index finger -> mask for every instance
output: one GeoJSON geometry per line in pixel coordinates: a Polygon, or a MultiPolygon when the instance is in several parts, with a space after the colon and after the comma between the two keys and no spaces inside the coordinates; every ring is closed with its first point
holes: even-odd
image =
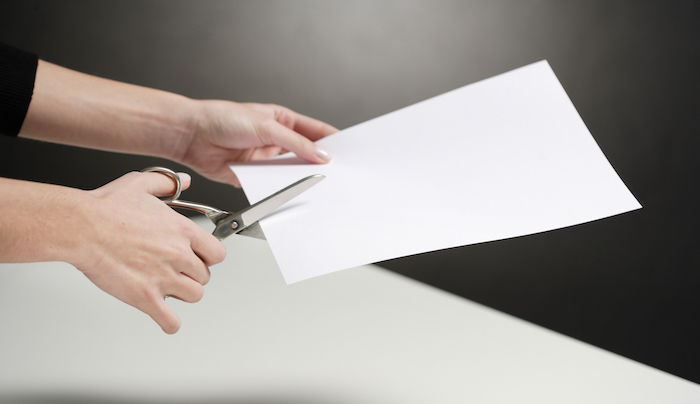
{"type": "Polygon", "coordinates": [[[226,250],[222,242],[217,239],[212,235],[197,225],[190,221],[192,229],[192,235],[190,239],[190,245],[195,255],[207,266],[212,266],[224,261],[226,254],[226,250]]]}
{"type": "MultiPolygon", "coordinates": [[[[177,190],[177,184],[175,180],[166,174],[161,172],[146,171],[141,173],[140,180],[140,185],[149,193],[156,196],[172,196],[177,190]]],[[[190,174],[182,173],[176,173],[179,177],[181,186],[179,190],[185,190],[190,186],[191,180],[190,174]]]]}
{"type": "Polygon", "coordinates": [[[315,141],[339,131],[338,129],[327,123],[295,112],[295,117],[293,130],[301,134],[305,137],[313,141],[315,141]]]}

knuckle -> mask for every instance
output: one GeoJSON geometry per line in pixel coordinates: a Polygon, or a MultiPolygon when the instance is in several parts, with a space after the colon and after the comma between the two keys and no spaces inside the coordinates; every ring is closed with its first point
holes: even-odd
{"type": "Polygon", "coordinates": [[[195,303],[201,301],[204,296],[204,289],[202,285],[196,285],[192,287],[190,298],[190,302],[195,303]]]}
{"type": "Polygon", "coordinates": [[[300,135],[297,138],[298,142],[300,143],[300,147],[305,149],[310,152],[311,152],[315,151],[316,147],[316,145],[310,140],[300,135]]]}
{"type": "Polygon", "coordinates": [[[191,249],[189,245],[185,246],[176,247],[172,253],[172,257],[176,265],[179,269],[184,266],[189,266],[192,259],[192,253],[191,249]]]}
{"type": "Polygon", "coordinates": [[[294,117],[294,113],[290,109],[281,106],[277,106],[275,110],[275,117],[277,121],[283,125],[291,128],[293,126],[295,118],[294,117]]]}
{"type": "Polygon", "coordinates": [[[145,286],[142,291],[143,297],[147,304],[154,307],[159,307],[160,300],[163,298],[156,288],[149,286],[145,286]]]}
{"type": "Polygon", "coordinates": [[[138,171],[131,171],[123,175],[123,179],[124,178],[130,181],[136,181],[142,178],[143,173],[138,171]]]}
{"type": "Polygon", "coordinates": [[[215,239],[215,244],[213,262],[216,264],[220,263],[224,261],[227,255],[227,251],[224,245],[219,241],[215,239]]]}
{"type": "Polygon", "coordinates": [[[296,153],[301,153],[305,155],[313,155],[315,152],[315,146],[312,142],[300,135],[294,137],[294,145],[296,153]]]}
{"type": "Polygon", "coordinates": [[[199,258],[191,260],[193,261],[190,264],[190,271],[186,272],[181,272],[186,276],[192,279],[198,283],[203,285],[209,282],[210,274],[207,267],[199,258]]]}
{"type": "Polygon", "coordinates": [[[211,279],[211,273],[208,267],[205,267],[204,276],[203,275],[202,285],[207,285],[211,279]]]}
{"type": "Polygon", "coordinates": [[[176,226],[179,233],[190,239],[196,234],[197,229],[197,225],[193,222],[185,217],[180,215],[181,217],[177,219],[179,220],[176,226]]]}
{"type": "Polygon", "coordinates": [[[163,261],[168,263],[172,263],[176,261],[181,249],[174,243],[170,243],[164,246],[161,246],[161,249],[157,252],[162,255],[163,261]]]}
{"type": "Polygon", "coordinates": [[[192,273],[196,274],[196,281],[202,285],[206,285],[209,281],[211,277],[211,273],[209,269],[206,264],[201,261],[202,260],[197,259],[197,260],[192,262],[192,266],[193,270],[192,273]]]}
{"type": "Polygon", "coordinates": [[[214,265],[223,262],[226,256],[227,251],[223,243],[211,235],[208,235],[208,242],[209,252],[206,260],[210,265],[214,265]]]}
{"type": "Polygon", "coordinates": [[[276,130],[277,122],[270,120],[266,120],[259,123],[257,129],[256,133],[261,143],[266,144],[270,144],[274,136],[273,134],[276,130]]]}

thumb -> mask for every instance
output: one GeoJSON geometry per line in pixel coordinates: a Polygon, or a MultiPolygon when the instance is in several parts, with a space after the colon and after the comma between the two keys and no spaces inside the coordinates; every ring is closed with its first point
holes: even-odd
{"type": "MultiPolygon", "coordinates": [[[[155,196],[168,196],[173,195],[176,191],[176,181],[167,174],[158,172],[141,172],[140,184],[144,187],[145,191],[155,196]]],[[[177,173],[180,180],[181,187],[180,190],[184,190],[190,187],[191,181],[190,175],[186,173],[177,173]]]]}

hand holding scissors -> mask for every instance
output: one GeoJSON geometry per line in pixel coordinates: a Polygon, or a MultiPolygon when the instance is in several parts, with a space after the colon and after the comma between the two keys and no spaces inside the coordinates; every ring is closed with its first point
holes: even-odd
{"type": "Polygon", "coordinates": [[[169,169],[155,167],[139,172],[129,173],[95,190],[77,192],[79,210],[73,216],[72,234],[68,262],[74,265],[102,290],[148,314],[168,333],[175,333],[181,324],[179,318],[165,301],[165,297],[173,297],[191,303],[199,301],[204,295],[204,287],[210,279],[209,267],[223,261],[227,252],[220,240],[233,234],[255,235],[257,221],[273,212],[283,204],[321,180],[323,176],[312,176],[289,186],[239,212],[229,212],[199,203],[180,200],[180,192],[190,186],[189,176],[175,173],[169,169]],[[215,224],[213,236],[188,218],[174,211],[169,207],[189,209],[202,213],[215,224]],[[164,203],[157,198],[164,198],[164,203]]]}
{"type": "Polygon", "coordinates": [[[196,211],[203,214],[214,223],[215,228],[212,234],[221,241],[232,234],[240,234],[259,238],[263,238],[257,226],[253,226],[260,220],[273,212],[279,207],[322,180],[325,176],[318,174],[306,177],[278,191],[245,209],[233,213],[225,211],[206,205],[179,199],[182,187],[180,177],[172,170],[162,167],[150,167],[142,170],[142,172],[156,172],[167,176],[174,182],[175,190],[171,195],[161,198],[166,204],[172,207],[196,211]]]}

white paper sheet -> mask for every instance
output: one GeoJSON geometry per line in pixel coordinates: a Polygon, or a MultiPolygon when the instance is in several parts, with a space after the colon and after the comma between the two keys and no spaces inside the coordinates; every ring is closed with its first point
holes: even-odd
{"type": "Polygon", "coordinates": [[[595,142],[546,61],[541,61],[446,93],[349,128],[319,141],[320,146],[332,155],[333,161],[326,165],[309,165],[287,154],[262,163],[233,166],[251,204],[305,176],[320,173],[328,177],[260,223],[286,281],[290,283],[346,268],[419,253],[530,234],[578,224],[637,209],[641,206],[619,178],[595,142]]]}

